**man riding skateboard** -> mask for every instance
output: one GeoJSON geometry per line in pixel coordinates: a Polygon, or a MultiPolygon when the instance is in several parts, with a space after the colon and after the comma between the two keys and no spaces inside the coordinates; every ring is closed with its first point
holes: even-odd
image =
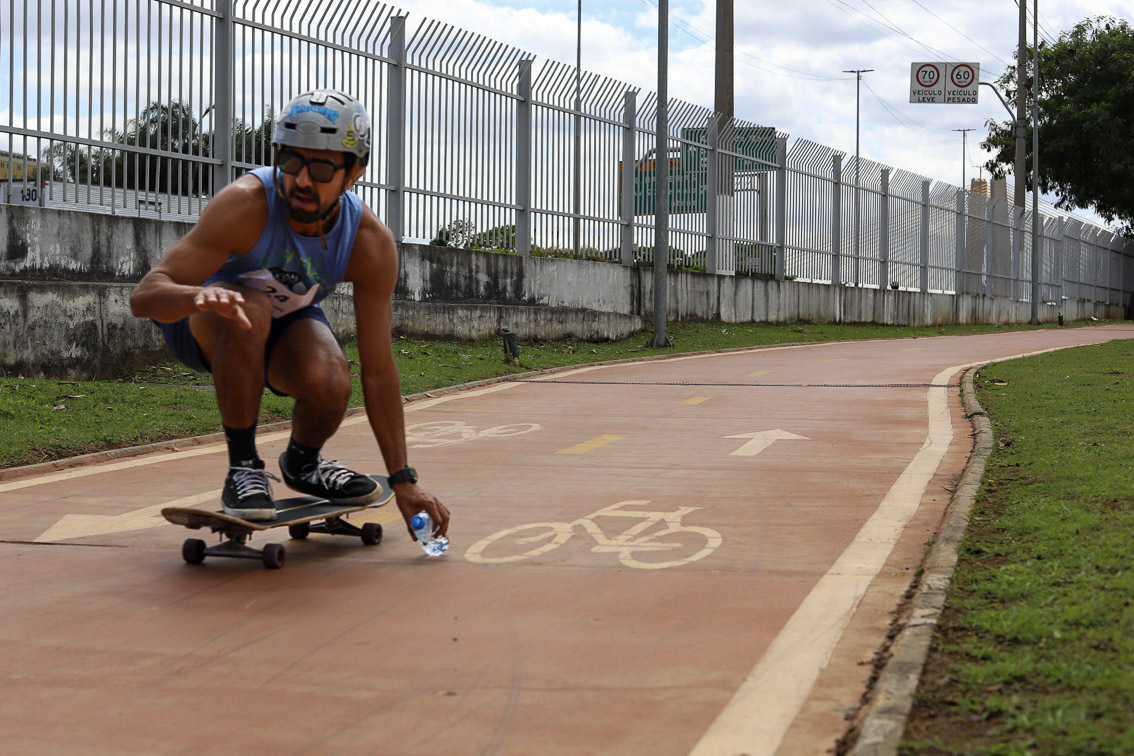
{"type": "Polygon", "coordinates": [[[408,464],[400,383],[391,344],[392,297],[397,275],[397,252],[391,232],[350,189],[363,173],[371,152],[371,124],[364,106],[350,95],[327,88],[299,94],[285,107],[273,133],[273,165],[249,172],[219,192],[207,205],[193,229],[176,243],[141,280],[129,297],[134,315],[155,320],[172,352],[190,368],[212,372],[229,454],[229,469],[222,496],[225,513],[247,520],[269,520],[276,515],[268,473],[256,450],[255,433],[263,388],[295,398],[290,442],[278,461],[285,484],[299,492],[341,503],[362,504],[381,496],[381,488],[369,477],[322,458],[321,451],[343,419],[351,393],[351,373],[319,302],[343,280],[352,284],[364,401],[369,422],[382,454],[399,509],[407,523],[422,509],[430,514],[439,534],[446,534],[450,513],[439,500],[417,486],[417,473],[408,464]]]}

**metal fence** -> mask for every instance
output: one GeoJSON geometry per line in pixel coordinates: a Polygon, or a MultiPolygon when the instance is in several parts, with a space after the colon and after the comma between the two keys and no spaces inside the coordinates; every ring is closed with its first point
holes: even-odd
{"type": "MultiPolygon", "coordinates": [[[[654,249],[654,172],[659,160],[669,161],[670,265],[719,274],[787,278],[830,284],[1031,299],[1031,211],[799,139],[788,149],[788,135],[743,120],[725,122],[708,109],[677,101],[668,102],[668,154],[654,154],[657,96],[608,78],[584,72],[433,20],[413,22],[391,5],[309,0],[0,0],[0,74],[0,202],[186,220],[196,218],[212,193],[245,171],[270,162],[271,122],[291,94],[319,86],[335,86],[359,96],[373,115],[373,157],[356,190],[400,238],[497,251],[650,265],[654,249]]],[[[1049,212],[1042,216],[1040,296],[1047,302],[1064,297],[1122,305],[1134,288],[1134,245],[1105,229],[1049,212]]]]}

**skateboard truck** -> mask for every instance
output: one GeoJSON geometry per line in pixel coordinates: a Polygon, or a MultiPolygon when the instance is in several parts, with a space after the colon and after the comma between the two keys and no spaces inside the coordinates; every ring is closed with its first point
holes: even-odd
{"type": "Polygon", "coordinates": [[[279,569],[285,564],[286,552],[282,544],[272,543],[267,544],[261,549],[252,548],[246,543],[252,533],[243,533],[235,534],[225,533],[226,539],[215,546],[208,546],[204,540],[189,538],[183,543],[182,554],[185,561],[191,564],[201,564],[207,556],[252,559],[260,560],[268,569],[279,569]]]}

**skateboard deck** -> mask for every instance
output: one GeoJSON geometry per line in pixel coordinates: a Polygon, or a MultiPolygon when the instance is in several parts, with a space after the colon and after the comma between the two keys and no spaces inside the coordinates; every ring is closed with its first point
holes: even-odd
{"type": "Polygon", "coordinates": [[[385,505],[393,498],[394,494],[385,476],[369,476],[379,484],[380,496],[367,504],[338,504],[313,496],[296,496],[275,501],[276,517],[271,520],[256,521],[246,520],[221,512],[176,507],[163,509],[162,514],[169,522],[192,529],[207,528],[225,538],[219,545],[210,547],[202,540],[191,538],[184,542],[182,552],[185,562],[198,565],[208,556],[260,559],[266,567],[277,569],[283,566],[286,552],[281,544],[267,544],[262,550],[248,547],[247,542],[253,533],[287,525],[291,538],[304,539],[311,533],[358,536],[366,545],[376,545],[381,541],[382,529],[379,523],[366,523],[361,528],[341,518],[352,513],[385,505]]]}

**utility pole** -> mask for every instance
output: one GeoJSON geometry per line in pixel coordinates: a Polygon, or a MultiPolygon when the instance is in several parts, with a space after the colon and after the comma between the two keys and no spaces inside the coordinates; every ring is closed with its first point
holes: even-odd
{"type": "Polygon", "coordinates": [[[961,132],[963,137],[962,156],[962,188],[965,192],[969,190],[966,179],[966,172],[967,160],[966,156],[967,148],[967,133],[974,130],[973,128],[962,128],[960,129],[953,129],[954,132],[961,132]]]}
{"type": "Polygon", "coordinates": [[[1026,0],[1018,0],[1019,12],[1018,52],[1017,59],[1017,106],[1015,131],[1014,190],[1014,203],[1019,212],[1024,212],[1026,204],[1026,107],[1027,47],[1026,0]]]}
{"type": "Polygon", "coordinates": [[[573,181],[573,254],[576,259],[581,258],[581,125],[581,26],[582,0],[578,0],[577,7],[577,45],[574,113],[574,150],[573,181]]]}
{"type": "MultiPolygon", "coordinates": [[[[1033,96],[1032,119],[1032,180],[1033,188],[1032,241],[1032,274],[1031,321],[1032,325],[1039,325],[1040,321],[1039,311],[1041,295],[1042,260],[1041,260],[1039,196],[1038,153],[1039,148],[1038,131],[1039,93],[1038,46],[1038,0],[1033,0],[1033,96]]],[[[1026,0],[1020,0],[1021,10],[1026,6],[1026,0]]]]}
{"type": "MultiPolygon", "coordinates": [[[[714,108],[719,114],[717,152],[710,154],[710,158],[717,161],[717,185],[706,188],[717,195],[715,225],[717,265],[723,260],[732,260],[733,271],[737,263],[734,258],[735,246],[731,240],[735,234],[734,220],[735,214],[735,161],[731,155],[735,151],[734,104],[734,23],[733,0],[717,0],[716,9],[715,86],[714,108]]],[[[763,203],[768,199],[762,195],[759,199],[761,218],[766,213],[763,203]]]]}
{"type": "Polygon", "coordinates": [[[655,234],[653,296],[654,336],[650,346],[661,348],[674,346],[666,334],[667,320],[667,272],[669,253],[669,162],[668,133],[668,0],[658,0],[658,73],[657,118],[655,140],[655,234]]]}
{"type": "Polygon", "coordinates": [[[720,113],[724,122],[730,121],[734,116],[734,25],[733,0],[717,0],[716,7],[715,91],[714,108],[720,113]]]}
{"type": "Polygon", "coordinates": [[[860,108],[861,96],[860,98],[862,74],[873,71],[873,69],[854,69],[842,71],[856,74],[856,146],[854,208],[854,230],[855,236],[854,247],[855,251],[854,266],[854,282],[857,287],[859,281],[859,263],[861,250],[860,215],[860,108]]]}

